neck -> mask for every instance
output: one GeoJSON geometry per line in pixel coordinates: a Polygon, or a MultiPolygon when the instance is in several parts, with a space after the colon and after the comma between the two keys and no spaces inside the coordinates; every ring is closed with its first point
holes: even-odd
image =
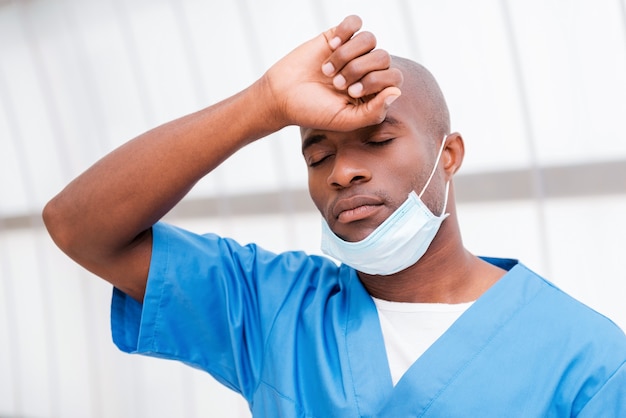
{"type": "Polygon", "coordinates": [[[359,277],[365,287],[372,296],[381,299],[402,302],[437,303],[461,303],[476,300],[503,275],[505,271],[484,261],[473,255],[463,247],[462,241],[455,214],[451,214],[444,222],[439,232],[426,253],[416,264],[400,272],[388,276],[370,275],[359,272],[359,277]]]}

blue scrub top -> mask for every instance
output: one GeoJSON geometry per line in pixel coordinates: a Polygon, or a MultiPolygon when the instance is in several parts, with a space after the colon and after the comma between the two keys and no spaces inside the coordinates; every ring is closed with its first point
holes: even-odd
{"type": "Polygon", "coordinates": [[[242,246],[234,241],[211,234],[200,236],[160,222],[153,227],[153,254],[143,306],[115,288],[112,305],[112,331],[115,344],[123,351],[177,360],[204,370],[246,398],[254,417],[626,417],[626,336],[614,323],[570,297],[515,260],[485,259],[509,272],[472,305],[408,370],[393,388],[376,307],[352,268],[336,265],[328,259],[297,252],[274,254],[253,245],[242,246]]]}

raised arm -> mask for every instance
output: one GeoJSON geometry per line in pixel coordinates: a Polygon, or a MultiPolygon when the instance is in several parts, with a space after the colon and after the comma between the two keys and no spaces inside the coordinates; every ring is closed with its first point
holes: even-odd
{"type": "Polygon", "coordinates": [[[357,33],[362,23],[358,17],[351,16],[335,27],[298,47],[270,68],[259,80],[243,91],[219,103],[151,130],[126,143],[103,158],[74,180],[45,206],[43,213],[44,222],[55,243],[76,262],[138,300],[143,300],[151,254],[151,226],[179,202],[195,183],[240,148],[287,125],[296,125],[341,131],[378,123],[384,118],[390,101],[400,94],[401,73],[389,68],[390,58],[386,52],[375,50],[374,36],[365,32],[357,33]]]}

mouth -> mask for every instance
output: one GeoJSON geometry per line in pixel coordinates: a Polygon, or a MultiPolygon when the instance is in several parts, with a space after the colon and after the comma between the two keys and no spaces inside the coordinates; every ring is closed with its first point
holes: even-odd
{"type": "Polygon", "coordinates": [[[345,224],[365,219],[371,217],[383,207],[384,203],[381,199],[373,196],[360,195],[338,200],[332,207],[332,214],[335,220],[339,223],[345,224]]]}

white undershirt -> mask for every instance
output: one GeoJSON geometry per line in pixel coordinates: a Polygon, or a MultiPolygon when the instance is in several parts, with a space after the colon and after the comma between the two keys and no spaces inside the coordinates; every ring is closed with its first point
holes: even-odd
{"type": "Polygon", "coordinates": [[[470,306],[473,302],[457,304],[422,303],[414,303],[394,302],[373,298],[377,308],[393,383],[394,387],[408,369],[470,306]]]}

